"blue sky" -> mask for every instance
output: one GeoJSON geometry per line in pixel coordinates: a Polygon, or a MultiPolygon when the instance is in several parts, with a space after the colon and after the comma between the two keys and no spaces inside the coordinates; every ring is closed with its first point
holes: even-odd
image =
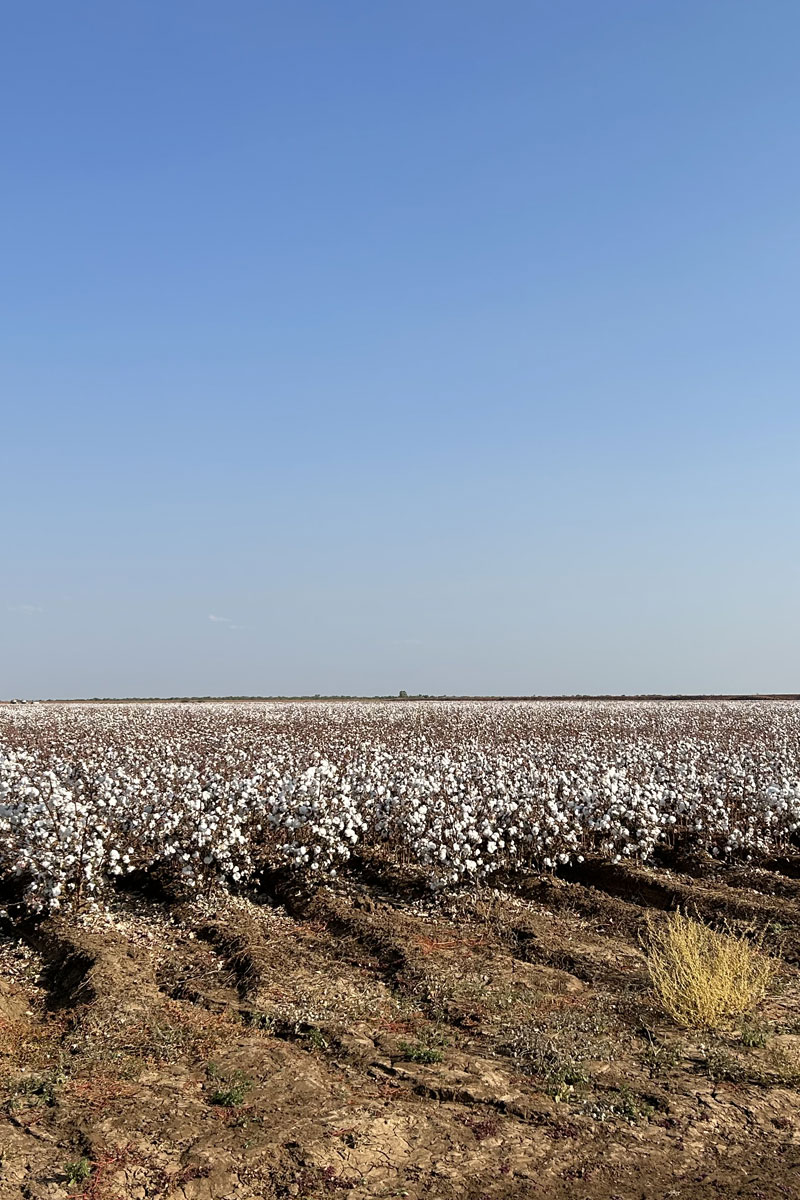
{"type": "Polygon", "coordinates": [[[0,696],[363,693],[507,693],[800,690],[800,437],[798,305],[800,278],[800,8],[788,0],[676,0],[660,4],[629,0],[413,0],[100,2],[37,0],[5,9],[0,44],[1,155],[0,432],[0,696]]]}

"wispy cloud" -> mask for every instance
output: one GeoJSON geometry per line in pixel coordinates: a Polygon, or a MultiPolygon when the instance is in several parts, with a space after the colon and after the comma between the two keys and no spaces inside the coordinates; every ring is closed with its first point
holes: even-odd
{"type": "Polygon", "coordinates": [[[7,605],[8,611],[29,614],[41,613],[45,610],[41,605],[33,604],[16,604],[12,605],[7,605]]]}
{"type": "Polygon", "coordinates": [[[233,622],[233,620],[229,618],[213,614],[208,614],[208,620],[214,623],[221,624],[225,627],[231,630],[235,630],[242,629],[243,627],[233,622]]]}

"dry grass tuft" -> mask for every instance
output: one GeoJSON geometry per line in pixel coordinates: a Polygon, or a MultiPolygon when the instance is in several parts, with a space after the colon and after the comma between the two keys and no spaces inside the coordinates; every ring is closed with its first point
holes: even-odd
{"type": "Polygon", "coordinates": [[[731,1018],[750,1012],[763,997],[775,973],[775,964],[761,952],[760,941],[714,930],[678,911],[669,915],[663,924],[650,923],[647,951],[650,979],[663,1007],[674,1020],[685,1027],[717,1028],[731,1018]]]}

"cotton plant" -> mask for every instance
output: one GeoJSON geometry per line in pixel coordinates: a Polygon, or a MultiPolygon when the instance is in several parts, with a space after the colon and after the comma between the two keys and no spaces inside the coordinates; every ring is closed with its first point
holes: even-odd
{"type": "Polygon", "coordinates": [[[792,845],[800,833],[800,705],[790,703],[556,702],[209,704],[0,706],[0,875],[17,880],[26,904],[37,912],[103,905],[126,874],[160,872],[188,893],[215,888],[255,888],[265,868],[285,867],[314,879],[329,878],[364,844],[425,871],[433,888],[479,884],[504,871],[557,868],[597,852],[613,862],[646,862],[660,848],[686,846],[725,859],[774,854],[792,845]]]}

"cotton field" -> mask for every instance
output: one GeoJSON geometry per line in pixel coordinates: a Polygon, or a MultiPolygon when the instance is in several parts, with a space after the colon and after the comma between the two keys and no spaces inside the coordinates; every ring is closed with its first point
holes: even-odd
{"type": "Polygon", "coordinates": [[[392,860],[424,868],[433,889],[484,881],[504,869],[552,869],[598,851],[612,860],[648,860],[658,847],[698,849],[720,858],[761,858],[789,849],[800,828],[800,704],[795,702],[421,702],[0,705],[0,873],[7,893],[38,911],[100,906],[122,876],[145,873],[189,891],[255,886],[264,871],[287,866],[309,877],[326,878],[344,866],[361,845],[381,848],[392,860]]]}

